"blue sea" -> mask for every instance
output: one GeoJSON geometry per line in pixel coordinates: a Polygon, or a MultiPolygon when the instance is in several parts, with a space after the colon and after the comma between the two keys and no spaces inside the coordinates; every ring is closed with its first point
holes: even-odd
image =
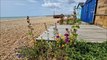
{"type": "Polygon", "coordinates": [[[20,16],[22,17],[0,17],[0,20],[17,20],[22,19],[26,19],[26,17],[24,16],[20,16]]]}
{"type": "MultiPolygon", "coordinates": [[[[6,21],[5,20],[7,21],[12,20],[20,20],[28,18],[25,16],[21,16],[19,17],[0,17],[0,20],[6,21]]],[[[42,17],[40,16],[30,16],[30,18],[32,18],[35,17],[33,18],[38,17],[42,17]]]]}

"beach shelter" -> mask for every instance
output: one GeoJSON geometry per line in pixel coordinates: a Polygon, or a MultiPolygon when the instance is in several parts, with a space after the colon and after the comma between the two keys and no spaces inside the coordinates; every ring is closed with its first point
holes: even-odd
{"type": "Polygon", "coordinates": [[[84,4],[84,2],[79,2],[79,3],[76,8],[77,18],[80,19],[81,19],[81,11],[84,4]]]}
{"type": "Polygon", "coordinates": [[[97,6],[97,0],[87,0],[82,7],[81,14],[81,20],[88,23],[92,23],[90,24],[94,23],[96,10],[97,6]]]}

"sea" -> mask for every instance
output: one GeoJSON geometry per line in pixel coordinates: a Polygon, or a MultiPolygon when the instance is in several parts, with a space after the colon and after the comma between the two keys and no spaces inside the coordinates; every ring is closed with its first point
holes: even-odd
{"type": "MultiPolygon", "coordinates": [[[[22,20],[27,18],[27,16],[20,16],[16,17],[0,17],[0,21],[4,21],[17,20],[22,20]]],[[[47,17],[49,16],[30,16],[29,15],[30,19],[34,18],[47,17]]]]}
{"type": "MultiPolygon", "coordinates": [[[[13,20],[19,20],[26,19],[26,16],[20,16],[16,17],[0,17],[0,20],[6,21],[13,20]]],[[[30,16],[33,17],[38,17],[36,16],[30,16]]]]}

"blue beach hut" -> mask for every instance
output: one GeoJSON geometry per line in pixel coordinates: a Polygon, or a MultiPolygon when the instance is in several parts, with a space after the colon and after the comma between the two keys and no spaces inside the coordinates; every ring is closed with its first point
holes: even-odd
{"type": "Polygon", "coordinates": [[[99,0],[87,0],[84,4],[81,9],[81,20],[88,23],[93,24],[95,19],[95,15],[97,7],[97,1],[99,0]]]}

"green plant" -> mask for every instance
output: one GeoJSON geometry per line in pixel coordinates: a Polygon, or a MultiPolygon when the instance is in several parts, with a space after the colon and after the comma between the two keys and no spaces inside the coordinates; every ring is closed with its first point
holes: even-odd
{"type": "Polygon", "coordinates": [[[23,58],[23,57],[28,59],[29,60],[41,60],[39,59],[44,60],[53,60],[51,59],[62,60],[60,59],[64,60],[62,59],[67,60],[106,60],[107,58],[107,42],[102,43],[98,43],[84,42],[77,41],[76,44],[77,45],[72,46],[72,45],[71,43],[67,44],[64,44],[64,46],[60,46],[56,45],[58,46],[55,45],[58,44],[57,42],[47,42],[43,40],[42,40],[38,42],[36,42],[34,47],[22,47],[16,50],[18,50],[17,52],[19,53],[19,57],[23,58]]]}
{"type": "MultiPolygon", "coordinates": [[[[34,42],[33,46],[29,47],[30,46],[24,46],[16,49],[16,53],[18,54],[16,54],[18,58],[22,58],[28,60],[107,60],[107,41],[102,43],[95,43],[87,42],[77,41],[77,36],[78,38],[77,30],[81,27],[79,26],[80,22],[78,19],[73,26],[70,28],[72,28],[70,33],[70,31],[67,29],[66,28],[66,33],[64,34],[64,38],[58,33],[58,29],[57,28],[53,29],[55,30],[54,33],[56,38],[55,40],[57,41],[50,42],[43,40],[38,41],[34,42]],[[69,34],[71,33],[71,35],[69,34]]],[[[33,36],[33,32],[30,21],[29,23],[30,27],[29,26],[30,32],[30,34],[32,39],[34,38],[33,36]]],[[[46,29],[47,31],[47,28],[46,29]]]]}

